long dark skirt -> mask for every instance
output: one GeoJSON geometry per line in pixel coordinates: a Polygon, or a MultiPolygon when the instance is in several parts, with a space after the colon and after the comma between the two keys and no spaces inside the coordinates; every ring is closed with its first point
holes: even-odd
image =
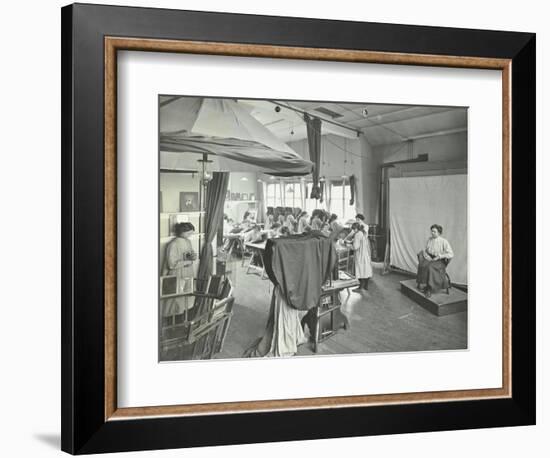
{"type": "Polygon", "coordinates": [[[426,260],[421,251],[418,255],[418,260],[419,262],[417,274],[417,283],[421,285],[425,285],[430,288],[432,292],[436,292],[442,289],[450,288],[449,279],[446,272],[446,264],[444,260],[440,260],[432,261],[426,260]]]}

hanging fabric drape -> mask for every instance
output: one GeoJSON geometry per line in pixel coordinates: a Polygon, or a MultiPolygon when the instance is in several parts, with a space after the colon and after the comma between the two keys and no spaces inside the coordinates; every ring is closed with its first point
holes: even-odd
{"type": "Polygon", "coordinates": [[[229,176],[229,172],[213,172],[213,178],[208,184],[206,191],[205,207],[205,235],[204,244],[201,251],[199,267],[197,277],[200,279],[207,279],[212,273],[213,253],[212,246],[212,242],[216,236],[218,228],[222,223],[225,198],[228,186],[229,176]]]}
{"type": "Polygon", "coordinates": [[[307,197],[306,192],[307,194],[307,188],[306,184],[302,179],[300,182],[300,188],[301,204],[300,206],[301,210],[305,210],[305,201],[307,197]]]}
{"type": "Polygon", "coordinates": [[[313,164],[313,173],[312,171],[313,184],[310,198],[315,199],[319,199],[321,195],[321,191],[319,186],[320,166],[321,140],[321,120],[315,117],[311,118],[308,114],[304,114],[304,120],[306,124],[310,160],[313,164]]]}
{"type": "Polygon", "coordinates": [[[246,108],[235,100],[197,97],[183,97],[161,96],[159,117],[160,127],[160,156],[161,168],[189,170],[188,153],[208,154],[212,156],[218,170],[225,170],[259,172],[266,172],[273,175],[288,176],[308,175],[312,169],[312,164],[279,139],[248,112],[246,108]]]}
{"type": "Polygon", "coordinates": [[[328,212],[333,213],[332,210],[332,182],[329,180],[327,180],[325,189],[326,201],[326,207],[328,212]]]}
{"type": "Polygon", "coordinates": [[[349,179],[350,194],[350,198],[349,205],[352,206],[354,205],[355,201],[355,176],[353,175],[351,175],[349,179]]]}
{"type": "Polygon", "coordinates": [[[256,190],[256,197],[258,212],[257,211],[256,221],[259,223],[265,223],[265,212],[266,210],[264,194],[264,188],[265,184],[261,181],[257,181],[256,190]]]}

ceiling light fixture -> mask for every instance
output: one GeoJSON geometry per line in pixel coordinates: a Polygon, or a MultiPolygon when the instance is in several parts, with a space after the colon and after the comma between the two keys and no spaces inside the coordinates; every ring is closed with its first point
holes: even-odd
{"type": "Polygon", "coordinates": [[[210,182],[212,178],[212,174],[209,172],[208,168],[208,164],[212,163],[213,161],[208,159],[208,155],[205,153],[203,153],[203,158],[197,161],[197,162],[201,163],[202,167],[201,166],[202,169],[200,173],[201,177],[201,181],[204,186],[207,186],[209,182],[210,182]]]}

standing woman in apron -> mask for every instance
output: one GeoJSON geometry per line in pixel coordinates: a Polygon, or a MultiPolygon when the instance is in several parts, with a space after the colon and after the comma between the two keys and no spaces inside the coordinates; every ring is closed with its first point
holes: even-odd
{"type": "MultiPolygon", "coordinates": [[[[193,279],[194,275],[193,263],[197,259],[197,255],[193,248],[189,238],[194,233],[195,229],[191,223],[185,222],[175,224],[175,233],[176,237],[167,245],[163,271],[163,275],[177,275],[178,293],[185,291],[186,284],[193,279]]],[[[185,297],[177,297],[166,300],[164,308],[163,316],[179,315],[183,313],[186,307],[185,297]]]]}
{"type": "Polygon", "coordinates": [[[355,292],[359,292],[368,290],[368,282],[373,273],[371,262],[368,237],[362,224],[356,222],[351,225],[353,237],[352,245],[354,249],[355,273],[356,278],[358,278],[360,283],[359,287],[353,290],[355,292]]]}

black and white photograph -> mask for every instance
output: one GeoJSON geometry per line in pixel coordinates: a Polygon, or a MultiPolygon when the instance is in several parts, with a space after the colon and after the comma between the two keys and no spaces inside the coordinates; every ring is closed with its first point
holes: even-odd
{"type": "Polygon", "coordinates": [[[226,98],[159,94],[159,192],[164,198],[159,227],[170,225],[168,237],[160,232],[159,257],[160,285],[173,285],[168,295],[161,290],[159,297],[159,360],[165,362],[190,360],[321,356],[372,353],[468,350],[468,107],[409,105],[352,102],[226,98]]]}

